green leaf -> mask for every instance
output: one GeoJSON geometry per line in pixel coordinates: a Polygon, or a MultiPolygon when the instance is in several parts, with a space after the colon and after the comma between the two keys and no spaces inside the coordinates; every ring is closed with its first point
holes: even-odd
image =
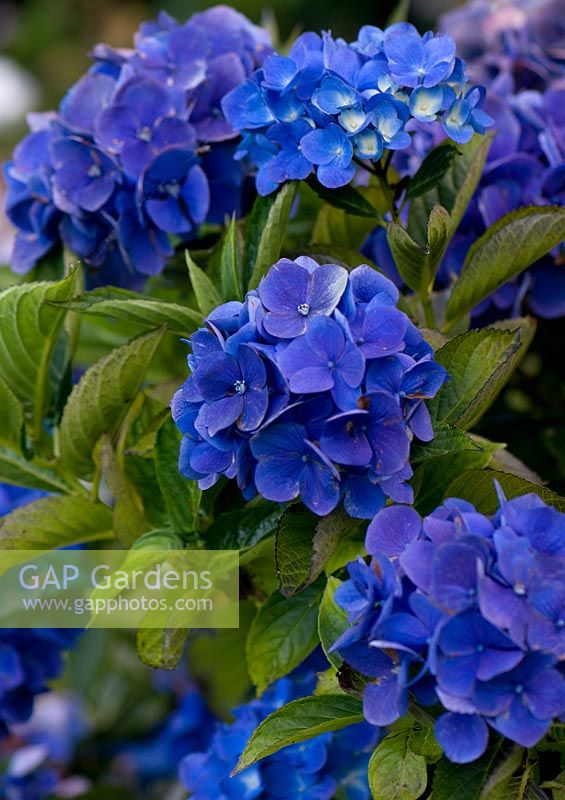
{"type": "Polygon", "coordinates": [[[4,380],[0,379],[0,418],[2,421],[0,428],[0,440],[9,444],[15,444],[19,446],[22,435],[22,429],[24,422],[24,414],[22,404],[4,380]]]}
{"type": "Polygon", "coordinates": [[[326,732],[336,731],[353,724],[363,721],[362,705],[358,699],[344,694],[323,694],[295,700],[272,713],[260,724],[251,737],[235,769],[234,774],[243,770],[260,760],[276,752],[282,748],[314,737],[326,732]]]}
{"type": "Polygon", "coordinates": [[[189,534],[198,531],[199,524],[198,517],[202,492],[199,488],[197,482],[186,479],[179,473],[178,462],[181,436],[172,419],[168,418],[158,431],[157,435],[155,453],[155,460],[158,483],[164,498],[171,524],[178,533],[189,534]]]}
{"type": "Polygon", "coordinates": [[[551,206],[535,207],[521,208],[503,217],[487,230],[470,248],[447,305],[446,318],[448,323],[457,320],[484,299],[543,256],[565,239],[565,208],[551,206]]]}
{"type": "Polygon", "coordinates": [[[136,488],[127,478],[114,450],[109,435],[103,435],[95,452],[95,459],[99,465],[105,481],[114,499],[113,512],[113,529],[118,540],[126,548],[130,547],[149,528],[149,524],[145,517],[144,506],[141,498],[136,488]]]}
{"type": "Polygon", "coordinates": [[[479,759],[469,764],[457,764],[450,762],[446,757],[442,758],[435,769],[432,787],[432,795],[434,800],[480,800],[481,795],[488,778],[500,757],[501,742],[498,742],[479,759]]]}
{"type": "Polygon", "coordinates": [[[202,322],[202,314],[183,305],[146,296],[115,287],[103,287],[83,294],[70,301],[55,304],[66,309],[89,315],[114,319],[139,325],[146,329],[154,329],[161,326],[166,326],[169,332],[184,335],[191,334],[202,322]]]}
{"type": "Polygon", "coordinates": [[[317,627],[318,607],[322,596],[323,586],[318,582],[291,598],[286,598],[277,593],[271,596],[259,610],[252,624],[247,641],[246,654],[249,674],[260,694],[274,681],[290,672],[310,654],[319,642],[317,627]]]}
{"type": "Polygon", "coordinates": [[[410,9],[410,0],[399,0],[395,6],[387,19],[385,27],[387,27],[393,24],[406,21],[408,17],[410,9]]]}
{"type": "Polygon", "coordinates": [[[210,278],[193,260],[187,250],[185,254],[189,275],[198,306],[203,315],[207,315],[223,302],[221,296],[215,285],[210,278]]]}
{"type": "Polygon", "coordinates": [[[426,242],[428,219],[434,205],[441,205],[449,213],[451,221],[449,238],[451,238],[457,229],[479,182],[483,171],[493,134],[488,134],[485,136],[475,135],[468,144],[457,146],[457,153],[452,164],[436,187],[411,201],[408,218],[408,231],[418,241],[426,242]]]}
{"type": "Polygon", "coordinates": [[[436,360],[445,367],[451,378],[442,388],[439,394],[429,405],[430,412],[435,420],[463,429],[471,428],[492,404],[521,360],[533,335],[533,329],[524,321],[517,320],[513,330],[490,328],[464,333],[449,341],[435,353],[436,360]]]}
{"type": "Polygon", "coordinates": [[[220,275],[222,290],[222,294],[225,301],[236,300],[241,300],[243,297],[242,284],[242,273],[243,263],[239,231],[234,214],[224,236],[220,256],[220,275]]]}
{"type": "Polygon", "coordinates": [[[53,491],[65,493],[69,491],[69,486],[57,472],[47,464],[34,460],[27,460],[9,448],[4,446],[0,445],[0,480],[18,486],[23,486],[48,491],[53,491]]]}
{"type": "Polygon", "coordinates": [[[115,432],[130,404],[142,385],[146,372],[163,335],[163,328],[143,335],[113,350],[88,369],[73,389],[65,406],[59,431],[61,460],[80,476],[87,477],[92,473],[94,446],[102,434],[115,432]]]}
{"type": "Polygon", "coordinates": [[[318,196],[327,203],[352,215],[371,218],[376,221],[377,215],[377,211],[365,198],[362,193],[350,185],[336,189],[328,189],[321,185],[313,176],[307,180],[307,183],[318,196]]]}
{"type": "Polygon", "coordinates": [[[448,170],[452,167],[458,152],[456,145],[452,142],[448,141],[441,144],[436,147],[425,157],[416,173],[410,180],[406,194],[407,198],[411,200],[433,190],[440,182],[448,170]]]}
{"type": "Polygon", "coordinates": [[[412,481],[415,497],[415,506],[421,515],[425,515],[432,512],[441,502],[448,488],[456,478],[470,470],[483,468],[491,463],[493,448],[500,447],[489,442],[489,447],[478,446],[476,450],[466,450],[455,452],[429,459],[417,466],[412,481]]]}
{"type": "Polygon", "coordinates": [[[290,509],[284,512],[279,524],[276,537],[275,556],[280,592],[287,597],[291,597],[315,581],[337,549],[342,540],[358,529],[359,523],[339,509],[322,519],[311,512],[290,509]]]}
{"type": "Polygon", "coordinates": [[[293,253],[290,257],[296,257],[300,255],[306,255],[312,258],[320,264],[336,264],[350,270],[362,264],[367,264],[379,271],[367,256],[363,255],[357,250],[337,244],[330,244],[323,242],[313,242],[305,247],[301,247],[299,252],[293,253]]]}
{"type": "Polygon", "coordinates": [[[427,784],[427,770],[425,758],[409,749],[410,731],[407,729],[387,735],[377,747],[370,759],[368,770],[369,783],[374,800],[417,800],[425,791],[427,784]]]}
{"type": "Polygon", "coordinates": [[[179,663],[183,653],[184,647],[189,631],[183,628],[167,628],[163,629],[153,628],[142,628],[137,631],[136,641],[138,654],[142,662],[154,669],[174,670],[179,663]]]}
{"type": "Polygon", "coordinates": [[[508,473],[490,469],[478,470],[474,469],[464,473],[453,481],[445,492],[445,496],[456,496],[468,500],[474,504],[479,512],[486,514],[494,513],[498,507],[498,501],[494,485],[495,478],[500,484],[508,500],[526,493],[535,493],[546,502],[560,511],[565,513],[565,499],[557,494],[546,488],[530,482],[520,477],[508,473]]]}
{"type": "Polygon", "coordinates": [[[77,495],[57,496],[53,495],[33,502],[16,510],[0,519],[0,549],[13,550],[52,549],[75,544],[111,538],[112,534],[112,511],[102,504],[77,495]]]}
{"type": "Polygon", "coordinates": [[[331,575],[327,582],[319,609],[318,624],[318,631],[321,644],[328,661],[337,669],[341,667],[343,660],[337,651],[328,652],[342,633],[350,627],[346,612],[338,605],[334,598],[335,592],[342,582],[331,575]]]}
{"type": "Polygon", "coordinates": [[[422,246],[416,242],[402,225],[394,221],[389,223],[387,229],[387,239],[399,273],[405,283],[416,292],[423,293],[428,293],[432,288],[436,272],[448,242],[450,229],[450,220],[448,212],[442,206],[436,205],[431,210],[428,221],[425,239],[426,245],[422,246]]]}
{"type": "Polygon", "coordinates": [[[239,509],[220,514],[209,528],[204,533],[207,547],[211,549],[238,549],[245,550],[253,547],[275,533],[282,513],[280,506],[266,502],[257,507],[239,509]]]}
{"type": "Polygon", "coordinates": [[[410,460],[412,464],[417,464],[435,458],[453,453],[467,450],[474,451],[480,451],[482,447],[466,433],[458,429],[445,424],[439,423],[434,430],[434,437],[430,442],[424,443],[417,443],[412,446],[410,460]]]}
{"type": "Polygon", "coordinates": [[[246,241],[244,259],[244,281],[248,280],[248,289],[256,288],[261,279],[280,256],[286,228],[297,191],[297,182],[290,182],[285,184],[275,193],[267,197],[258,197],[254,205],[248,220],[246,231],[246,241]]]}
{"type": "Polygon", "coordinates": [[[43,416],[49,402],[49,368],[52,354],[63,324],[66,313],[66,309],[49,305],[48,301],[67,301],[75,291],[76,271],[60,282],[25,283],[10,287],[0,294],[0,378],[22,404],[26,416],[30,419],[35,437],[41,436],[43,416]]]}
{"type": "MultiPolygon", "coordinates": [[[[370,233],[374,230],[377,212],[373,209],[371,216],[362,216],[351,214],[328,203],[324,203],[318,213],[311,237],[311,248],[325,244],[337,246],[345,251],[356,252],[359,260],[359,252],[370,233]]],[[[373,186],[359,188],[355,190],[373,207],[378,205],[379,199],[379,190],[373,186]]]]}

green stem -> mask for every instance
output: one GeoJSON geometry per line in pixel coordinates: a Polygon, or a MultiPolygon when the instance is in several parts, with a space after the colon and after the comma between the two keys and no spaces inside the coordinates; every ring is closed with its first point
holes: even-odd
{"type": "Polygon", "coordinates": [[[435,329],[437,325],[434,311],[431,299],[428,294],[425,294],[420,296],[420,297],[424,312],[424,317],[427,328],[435,329]]]}

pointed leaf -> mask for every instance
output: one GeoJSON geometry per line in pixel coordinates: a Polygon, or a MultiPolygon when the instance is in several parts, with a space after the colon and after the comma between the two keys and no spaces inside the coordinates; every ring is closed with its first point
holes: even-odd
{"type": "Polygon", "coordinates": [[[126,290],[113,287],[103,287],[83,294],[70,301],[56,304],[67,309],[90,315],[114,319],[139,325],[146,329],[154,329],[166,324],[168,331],[183,335],[191,334],[202,322],[202,314],[185,306],[146,296],[126,290]]]}
{"type": "Polygon", "coordinates": [[[239,230],[234,215],[224,235],[220,257],[220,274],[222,289],[222,294],[225,301],[236,300],[243,300],[242,283],[242,255],[239,230]]]}
{"type": "Polygon", "coordinates": [[[277,593],[271,596],[259,610],[252,624],[247,641],[246,652],[249,674],[259,693],[263,692],[269,684],[290,672],[304,660],[314,649],[319,641],[317,627],[318,607],[322,597],[323,585],[319,581],[292,598],[286,598],[277,593]]]}
{"type": "Polygon", "coordinates": [[[363,721],[362,707],[360,700],[345,694],[324,694],[299,699],[291,702],[269,715],[254,732],[238,762],[234,774],[245,769],[261,759],[266,757],[289,745],[304,741],[324,733],[338,730],[363,721]]]}
{"type": "Polygon", "coordinates": [[[429,216],[434,205],[440,205],[448,211],[451,220],[450,239],[456,231],[479,182],[485,165],[493,134],[483,136],[475,135],[468,144],[457,146],[457,154],[452,164],[436,187],[411,201],[408,218],[408,230],[417,241],[425,241],[429,216]]]}
{"type": "Polygon", "coordinates": [[[320,184],[313,176],[307,182],[314,192],[323,200],[330,205],[351,215],[371,218],[376,221],[377,211],[363,195],[362,193],[350,185],[336,189],[328,189],[320,184]]]}
{"type": "Polygon", "coordinates": [[[410,460],[412,464],[420,463],[430,459],[466,450],[477,451],[481,450],[479,444],[463,431],[440,423],[435,427],[434,434],[434,438],[429,442],[425,443],[417,443],[412,446],[410,460]]]}
{"type": "Polygon", "coordinates": [[[446,173],[453,165],[454,161],[458,154],[457,146],[452,141],[448,141],[442,143],[429,152],[415,174],[410,180],[407,191],[407,198],[411,200],[433,190],[440,182],[446,173]]]}
{"type": "Polygon", "coordinates": [[[308,511],[289,509],[283,514],[277,530],[275,550],[276,565],[280,591],[287,597],[294,595],[316,580],[323,570],[327,562],[335,552],[342,540],[358,529],[359,523],[339,509],[323,519],[308,511]]]}
{"type": "Polygon", "coordinates": [[[248,281],[248,289],[256,288],[261,279],[280,256],[286,228],[297,191],[297,182],[285,183],[273,196],[257,198],[248,220],[246,231],[246,248],[244,258],[244,274],[248,281]]]}
{"type": "Polygon", "coordinates": [[[158,431],[156,440],[155,459],[157,477],[171,523],[176,532],[182,534],[194,534],[198,529],[198,516],[202,492],[199,488],[197,482],[185,479],[180,473],[178,467],[178,460],[181,436],[171,418],[168,418],[158,431]]]}
{"type": "Polygon", "coordinates": [[[535,207],[521,208],[505,216],[487,230],[470,248],[447,305],[446,320],[452,322],[471,310],[480,302],[565,240],[565,209],[555,206],[535,207]]]}
{"type": "Polygon", "coordinates": [[[0,378],[0,418],[2,422],[0,429],[0,440],[7,443],[19,445],[21,440],[24,418],[23,405],[6,383],[5,381],[0,378]]]}
{"type": "Polygon", "coordinates": [[[187,250],[185,254],[189,275],[198,306],[203,315],[207,315],[223,302],[221,296],[215,285],[210,278],[193,260],[187,250]]]}
{"type": "Polygon", "coordinates": [[[112,511],[102,504],[77,495],[46,497],[19,508],[0,519],[0,549],[11,550],[53,549],[76,544],[112,538],[112,511]]]}
{"type": "Polygon", "coordinates": [[[327,582],[321,604],[319,609],[318,626],[320,641],[325,654],[330,663],[338,670],[344,661],[337,651],[329,652],[331,648],[341,634],[350,627],[346,613],[336,602],[334,598],[335,592],[342,582],[331,575],[327,582]]]}
{"type": "Polygon", "coordinates": [[[0,480],[18,486],[23,486],[45,491],[68,492],[70,487],[61,476],[48,464],[26,459],[11,449],[0,445],[0,480]]]}
{"type": "Polygon", "coordinates": [[[450,234],[450,220],[448,212],[443,207],[436,205],[431,209],[426,230],[424,247],[417,243],[403,226],[394,221],[389,223],[387,229],[387,239],[399,273],[404,282],[415,291],[421,293],[426,293],[432,288],[436,272],[444,253],[450,234]]]}
{"type": "Polygon", "coordinates": [[[465,333],[449,341],[436,352],[436,360],[446,368],[451,378],[442,388],[438,397],[429,403],[430,412],[435,420],[466,430],[477,422],[494,401],[521,360],[533,335],[533,330],[526,320],[517,320],[513,330],[490,328],[465,333]]]}
{"type": "Polygon", "coordinates": [[[49,305],[47,301],[62,301],[70,299],[75,289],[77,271],[58,282],[25,283],[10,287],[0,294],[0,377],[22,404],[26,416],[31,420],[35,437],[39,437],[45,410],[49,401],[50,384],[48,378],[51,357],[65,318],[66,309],[49,305]]]}
{"type": "Polygon", "coordinates": [[[492,469],[483,469],[481,470],[470,470],[462,474],[451,483],[445,492],[445,496],[457,496],[472,502],[479,512],[487,514],[494,513],[498,507],[498,500],[494,484],[495,478],[500,484],[508,500],[521,494],[532,493],[536,494],[546,502],[560,511],[565,513],[565,498],[544,487],[526,480],[521,477],[492,469]]]}
{"type": "Polygon", "coordinates": [[[88,369],[73,389],[65,406],[59,431],[61,461],[81,476],[90,476],[93,468],[93,449],[100,436],[105,433],[113,434],[118,427],[129,405],[141,387],[147,370],[163,335],[163,328],[141,336],[113,350],[88,369]]]}

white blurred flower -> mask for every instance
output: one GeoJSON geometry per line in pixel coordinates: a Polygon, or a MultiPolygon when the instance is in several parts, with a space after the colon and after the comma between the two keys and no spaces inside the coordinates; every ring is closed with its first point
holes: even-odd
{"type": "Polygon", "coordinates": [[[21,121],[27,112],[38,105],[40,92],[37,81],[14,61],[4,55],[0,55],[0,128],[4,128],[21,121]]]}

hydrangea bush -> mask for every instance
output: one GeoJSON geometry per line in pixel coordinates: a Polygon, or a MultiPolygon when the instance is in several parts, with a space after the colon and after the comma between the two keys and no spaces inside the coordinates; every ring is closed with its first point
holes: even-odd
{"type": "Polygon", "coordinates": [[[337,32],[304,33],[284,48],[235,10],[219,5],[179,23],[165,13],[140,27],[131,50],[95,46],[90,70],[67,93],[57,112],[30,117],[31,130],[5,167],[8,215],[17,228],[11,276],[0,296],[0,549],[91,547],[153,552],[155,548],[240,551],[239,629],[186,631],[175,624],[130,633],[88,630],[76,647],[72,631],[0,629],[0,753],[9,800],[41,800],[50,796],[162,798],[380,800],[538,798],[560,800],[564,706],[563,669],[565,507],[556,473],[537,475],[502,443],[484,437],[498,423],[497,398],[505,394],[536,333],[536,318],[519,316],[524,296],[536,315],[562,314],[560,264],[565,233],[561,101],[563,50],[556,3],[473,3],[439,22],[440,32],[419,33],[406,19],[382,28],[368,23],[349,44],[337,32]],[[68,649],[67,685],[79,693],[87,723],[75,737],[59,735],[55,710],[46,732],[31,715],[35,698],[59,676],[68,649]]]}

